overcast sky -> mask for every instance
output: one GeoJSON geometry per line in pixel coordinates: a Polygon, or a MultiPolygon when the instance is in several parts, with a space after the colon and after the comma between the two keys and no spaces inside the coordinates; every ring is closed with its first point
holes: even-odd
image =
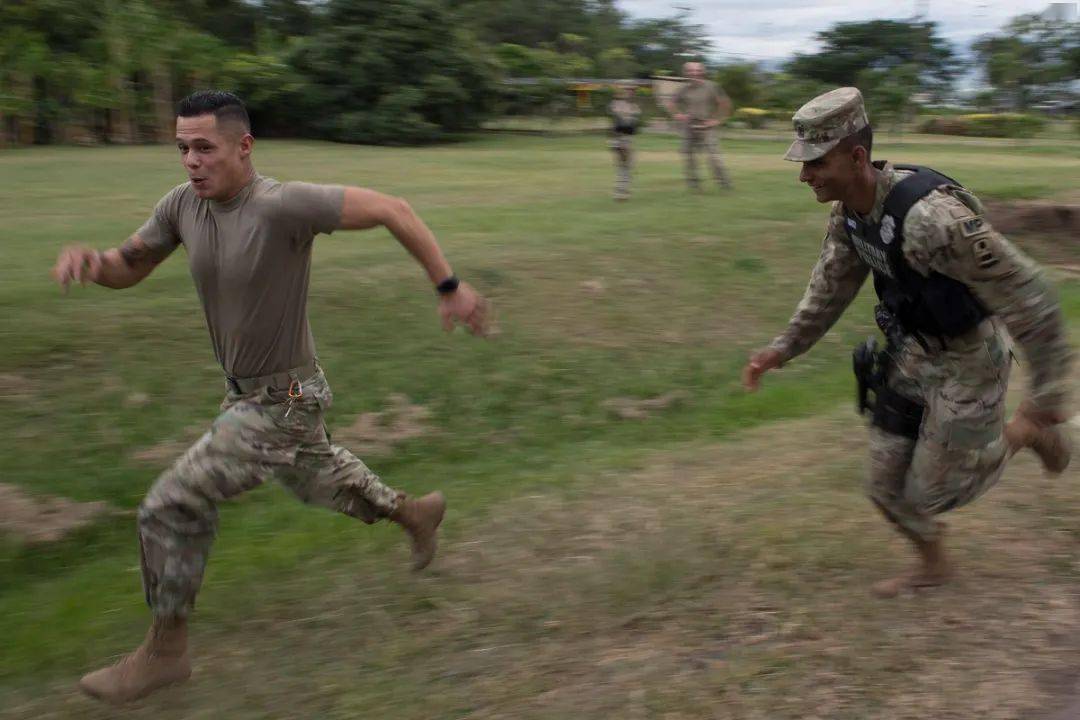
{"type": "Polygon", "coordinates": [[[836,0],[676,0],[617,0],[622,9],[635,17],[662,17],[674,14],[676,5],[692,8],[694,19],[707,27],[720,60],[775,60],[788,57],[797,52],[811,52],[817,49],[814,39],[815,34],[839,22],[862,21],[877,19],[910,19],[921,9],[928,19],[938,23],[939,33],[964,53],[972,40],[983,34],[997,30],[1016,15],[1044,10],[1052,3],[1048,0],[863,0],[856,2],[836,0]]]}

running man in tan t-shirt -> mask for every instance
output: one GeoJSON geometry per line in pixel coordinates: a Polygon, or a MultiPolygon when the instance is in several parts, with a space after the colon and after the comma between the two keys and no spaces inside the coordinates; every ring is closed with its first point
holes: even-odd
{"type": "Polygon", "coordinates": [[[180,245],[184,246],[216,355],[226,374],[227,393],[220,414],[207,432],[155,482],[139,509],[138,519],[143,586],[154,620],[143,644],[117,664],[86,675],[79,683],[83,692],[114,703],[127,702],[189,677],[191,670],[187,649],[187,618],[200,585],[217,524],[216,505],[275,477],[305,502],[323,506],[370,523],[386,518],[401,525],[411,537],[414,568],[423,569],[435,554],[437,530],[446,508],[441,492],[414,499],[387,486],[351,452],[330,442],[322,417],[333,397],[317,360],[306,309],[313,237],[317,234],[385,226],[424,268],[438,293],[440,318],[448,330],[458,321],[475,335],[487,332],[487,302],[468,285],[457,280],[431,232],[404,200],[363,188],[276,181],[256,174],[251,159],[254,141],[243,101],[228,92],[204,91],[189,96],[178,105],[176,137],[188,181],[167,193],[141,228],[118,248],[101,251],[75,245],[61,251],[53,276],[65,289],[73,282],[91,281],[113,289],[135,286],[180,245]]]}

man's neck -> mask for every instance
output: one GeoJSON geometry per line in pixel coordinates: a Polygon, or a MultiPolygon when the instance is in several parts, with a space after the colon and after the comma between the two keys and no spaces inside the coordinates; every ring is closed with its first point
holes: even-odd
{"type": "Polygon", "coordinates": [[[856,178],[851,187],[848,197],[844,199],[844,205],[861,215],[868,215],[872,212],[876,200],[879,171],[868,163],[864,169],[856,178]]]}
{"type": "Polygon", "coordinates": [[[254,166],[249,164],[243,177],[243,180],[236,187],[233,191],[229,193],[228,197],[218,200],[218,202],[227,203],[236,198],[251,182],[255,175],[254,166]]]}

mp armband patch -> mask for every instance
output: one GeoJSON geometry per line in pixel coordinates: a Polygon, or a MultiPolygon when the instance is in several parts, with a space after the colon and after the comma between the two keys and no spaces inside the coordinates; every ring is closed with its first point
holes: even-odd
{"type": "Polygon", "coordinates": [[[983,218],[978,216],[973,216],[959,222],[957,225],[963,238],[968,239],[975,238],[988,233],[990,228],[983,218]]]}

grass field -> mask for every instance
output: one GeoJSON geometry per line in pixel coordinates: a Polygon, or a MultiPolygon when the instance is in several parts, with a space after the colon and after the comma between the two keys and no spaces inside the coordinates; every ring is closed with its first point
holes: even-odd
{"type": "MultiPolygon", "coordinates": [[[[393,149],[282,141],[259,142],[255,166],[270,177],[365,185],[407,197],[439,236],[459,275],[493,297],[502,333],[486,341],[440,332],[427,279],[387,233],[338,234],[316,240],[309,310],[321,358],[337,397],[328,424],[344,436],[360,413],[386,410],[399,394],[428,411],[417,436],[364,456],[388,483],[412,493],[442,488],[451,500],[442,553],[428,573],[410,575],[401,533],[305,507],[272,483],[226,507],[193,627],[196,674],[188,685],[151,697],[124,716],[164,718],[1042,718],[1067,700],[1080,672],[1080,491],[1074,474],[1049,482],[1023,457],[989,497],[955,515],[954,532],[961,577],[951,588],[890,603],[871,601],[865,586],[902,565],[907,551],[861,497],[863,430],[850,408],[849,348],[872,327],[868,292],[811,354],[772,376],[758,395],[743,394],[737,376],[748,352],[779,332],[799,297],[818,251],[826,212],[796,180],[797,166],[779,160],[787,143],[775,134],[740,133],[723,146],[737,189],[686,193],[673,137],[641,136],[631,202],[611,202],[611,161],[603,137],[488,137],[426,149],[393,149]],[[612,409],[659,397],[644,418],[626,419],[612,409]]],[[[116,245],[140,225],[159,197],[184,177],[172,148],[31,149],[0,152],[0,336],[1,480],[34,495],[107,502],[109,511],[56,543],[29,543],[0,534],[0,718],[114,717],[73,690],[77,676],[137,644],[148,620],[139,585],[133,511],[159,470],[212,420],[223,389],[182,251],[135,289],[76,288],[66,297],[50,284],[47,272],[62,244],[116,245]]],[[[936,166],[990,199],[1074,197],[1080,182],[1080,141],[961,141],[879,138],[875,155],[936,166]]],[[[1080,323],[1080,281],[1061,274],[1058,288],[1071,323],[1080,323]]]]}

